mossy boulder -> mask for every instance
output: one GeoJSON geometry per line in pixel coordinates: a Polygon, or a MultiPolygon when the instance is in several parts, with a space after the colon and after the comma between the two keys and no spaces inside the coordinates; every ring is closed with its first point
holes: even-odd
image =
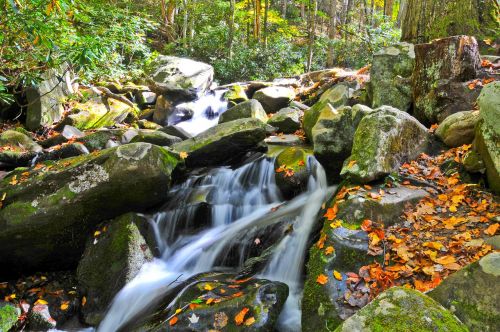
{"type": "Polygon", "coordinates": [[[287,147],[277,155],[275,160],[276,178],[276,183],[284,196],[288,198],[294,197],[304,191],[307,187],[308,180],[311,173],[308,163],[308,159],[311,154],[311,152],[303,148],[297,147],[287,147]]]}
{"type": "Polygon", "coordinates": [[[16,170],[0,182],[0,195],[5,194],[4,207],[0,212],[0,250],[3,254],[0,258],[0,263],[8,272],[15,273],[36,270],[64,269],[74,267],[83,251],[86,238],[92,228],[98,223],[130,211],[144,210],[162,202],[166,197],[173,171],[179,162],[177,156],[160,147],[145,143],[135,143],[101,151],[92,154],[44,164],[35,168],[16,170]]]}
{"type": "Polygon", "coordinates": [[[21,310],[12,304],[10,303],[4,302],[0,302],[0,331],[5,332],[7,332],[16,324],[21,313],[21,310]]]}
{"type": "Polygon", "coordinates": [[[180,127],[179,127],[175,125],[168,125],[170,126],[166,126],[160,129],[159,130],[169,135],[174,136],[181,138],[181,140],[192,138],[192,135],[180,127]]]}
{"type": "Polygon", "coordinates": [[[24,133],[18,130],[7,130],[0,134],[0,165],[6,167],[27,166],[35,156],[42,151],[42,147],[36,143],[24,133]]]}
{"type": "Polygon", "coordinates": [[[148,245],[147,238],[151,242],[154,238],[150,232],[148,235],[148,221],[134,213],[129,213],[115,219],[99,227],[95,235],[88,240],[84,254],[78,265],[77,274],[80,290],[87,300],[81,310],[85,323],[95,326],[99,324],[114,296],[129,282],[135,277],[144,263],[153,259],[153,253],[148,245]]]}
{"type": "Polygon", "coordinates": [[[373,301],[344,322],[334,332],[346,332],[359,331],[376,332],[380,331],[401,332],[405,331],[424,332],[432,331],[439,332],[451,332],[468,331],[467,327],[460,322],[453,314],[444,308],[438,303],[429,297],[415,290],[402,287],[394,287],[378,295],[373,301]]]}
{"type": "Polygon", "coordinates": [[[266,136],[266,128],[264,123],[260,120],[248,118],[236,120],[217,125],[194,137],[173,145],[172,148],[178,152],[183,152],[187,153],[186,166],[191,167],[221,165],[237,160],[250,151],[256,149],[266,136]]]}
{"type": "Polygon", "coordinates": [[[125,129],[101,129],[93,132],[87,132],[86,135],[78,139],[77,138],[77,142],[84,144],[86,148],[90,151],[102,150],[108,147],[110,142],[122,143],[122,137],[126,131],[125,129]]]}
{"type": "Polygon", "coordinates": [[[150,130],[144,129],[139,131],[138,135],[132,138],[130,142],[133,143],[140,142],[144,142],[153,144],[161,146],[170,146],[183,140],[178,137],[169,135],[161,131],[157,130],[150,130]]]}
{"type": "Polygon", "coordinates": [[[248,100],[248,97],[246,93],[244,88],[240,85],[234,85],[229,88],[229,90],[224,94],[224,98],[228,101],[229,106],[231,107],[240,103],[244,102],[248,100]]]}
{"type": "Polygon", "coordinates": [[[243,102],[226,110],[219,118],[219,124],[235,120],[247,118],[254,118],[266,123],[268,119],[267,115],[262,106],[257,100],[253,99],[243,102]]]}
{"type": "Polygon", "coordinates": [[[272,115],[272,117],[266,122],[270,125],[276,128],[281,132],[287,134],[291,134],[300,129],[301,125],[301,118],[303,115],[303,111],[294,108],[288,107],[283,109],[272,115]]]}
{"type": "Polygon", "coordinates": [[[341,171],[344,160],[350,156],[353,144],[355,132],[362,118],[374,111],[370,108],[359,104],[352,107],[346,106],[335,109],[329,107],[325,107],[320,114],[316,123],[312,130],[312,140],[314,148],[314,154],[317,159],[323,166],[329,178],[337,180],[341,171]]]}
{"type": "Polygon", "coordinates": [[[493,252],[474,263],[469,265],[448,277],[437,287],[427,294],[452,312],[472,331],[480,331],[491,332],[500,330],[500,295],[496,290],[500,281],[500,252],[493,252]]]}
{"type": "Polygon", "coordinates": [[[496,81],[486,85],[483,89],[478,99],[478,104],[480,108],[480,112],[481,116],[485,123],[492,131],[497,137],[500,137],[500,123],[498,119],[500,118],[500,81],[496,81]]]}
{"type": "Polygon", "coordinates": [[[253,99],[255,99],[261,103],[266,113],[274,113],[278,111],[283,108],[288,107],[290,103],[295,97],[295,91],[291,88],[275,86],[272,86],[261,89],[257,91],[253,94],[253,99]]]}
{"type": "Polygon", "coordinates": [[[355,134],[351,156],[345,161],[340,175],[356,182],[365,183],[379,179],[389,174],[403,163],[416,157],[427,148],[429,141],[429,135],[427,129],[413,117],[406,113],[388,106],[384,106],[364,117],[359,124],[355,134]]]}
{"type": "Polygon", "coordinates": [[[410,110],[413,100],[412,100],[411,77],[415,63],[415,56],[414,45],[402,42],[385,48],[374,54],[372,65],[370,72],[370,81],[367,86],[373,108],[377,108],[384,105],[392,106],[406,112],[410,110]]]}
{"type": "Polygon", "coordinates": [[[441,123],[436,131],[436,135],[449,147],[457,147],[466,144],[470,144],[474,140],[475,132],[475,128],[480,118],[480,115],[478,111],[464,111],[453,114],[448,117],[441,123]]]}

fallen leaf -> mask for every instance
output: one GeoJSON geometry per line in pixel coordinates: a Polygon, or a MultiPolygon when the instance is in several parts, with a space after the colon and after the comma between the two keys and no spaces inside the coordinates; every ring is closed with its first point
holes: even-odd
{"type": "Polygon", "coordinates": [[[434,261],[439,264],[444,265],[454,263],[456,262],[456,260],[454,256],[447,255],[449,256],[445,256],[437,258],[434,261]]]}
{"type": "Polygon", "coordinates": [[[179,153],[180,158],[184,160],[185,159],[188,157],[188,153],[183,151],[179,153]]]}
{"type": "Polygon", "coordinates": [[[486,234],[491,236],[495,235],[497,231],[500,226],[500,224],[498,223],[496,223],[489,226],[484,232],[486,234]]]}
{"type": "Polygon", "coordinates": [[[440,250],[444,248],[444,245],[440,242],[424,242],[423,245],[425,247],[434,248],[432,249],[440,250]]]}
{"type": "Polygon", "coordinates": [[[338,206],[336,203],[332,208],[328,208],[324,216],[325,217],[326,217],[328,221],[331,221],[335,219],[338,211],[338,206]]]}
{"type": "Polygon", "coordinates": [[[36,306],[38,304],[43,305],[47,305],[48,303],[48,302],[42,299],[38,299],[35,303],[36,306]]]}
{"type": "Polygon", "coordinates": [[[188,316],[188,321],[189,319],[190,323],[194,324],[198,323],[199,319],[199,315],[198,317],[195,313],[191,313],[193,314],[189,317],[188,316]]]}
{"type": "Polygon", "coordinates": [[[60,306],[60,309],[64,311],[68,309],[69,307],[70,302],[68,301],[63,301],[60,306]]]}
{"type": "Polygon", "coordinates": [[[333,253],[334,251],[334,250],[333,246],[330,246],[326,248],[325,251],[325,255],[329,255],[333,253]]]}
{"type": "Polygon", "coordinates": [[[342,275],[341,273],[335,270],[334,269],[333,274],[335,278],[336,279],[340,281],[342,281],[343,280],[342,275]]]}
{"type": "Polygon", "coordinates": [[[81,301],[81,305],[84,306],[85,306],[85,305],[87,301],[86,297],[84,296],[83,296],[81,301]]]}
{"type": "Polygon", "coordinates": [[[244,325],[246,326],[250,326],[254,324],[256,320],[255,319],[253,316],[245,320],[244,325]]]}
{"type": "Polygon", "coordinates": [[[321,274],[317,277],[316,282],[322,285],[325,285],[328,281],[328,277],[326,275],[322,274],[321,274]]]}
{"type": "Polygon", "coordinates": [[[176,316],[172,317],[169,321],[169,325],[171,326],[175,325],[178,321],[178,317],[176,316]]]}
{"type": "Polygon", "coordinates": [[[236,315],[234,320],[235,320],[236,325],[240,325],[244,322],[244,318],[247,313],[248,313],[249,309],[246,307],[245,307],[236,315]]]}
{"type": "Polygon", "coordinates": [[[352,160],[348,163],[347,168],[350,168],[354,166],[357,162],[356,160],[352,160]]]}
{"type": "Polygon", "coordinates": [[[210,291],[214,288],[209,284],[207,283],[206,285],[205,283],[204,290],[210,291]]]}

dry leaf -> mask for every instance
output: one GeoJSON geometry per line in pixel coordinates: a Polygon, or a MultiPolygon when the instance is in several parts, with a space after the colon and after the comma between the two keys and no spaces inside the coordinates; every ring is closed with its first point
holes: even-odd
{"type": "Polygon", "coordinates": [[[244,318],[247,313],[248,313],[249,309],[246,307],[245,307],[236,315],[234,320],[235,320],[236,325],[240,325],[244,322],[244,318]]]}
{"type": "Polygon", "coordinates": [[[341,273],[335,270],[334,269],[333,274],[335,278],[336,279],[340,281],[342,281],[343,280],[342,275],[341,273]]]}
{"type": "Polygon", "coordinates": [[[328,277],[326,275],[322,274],[321,274],[317,277],[316,282],[322,285],[325,285],[328,281],[328,277]]]}
{"type": "Polygon", "coordinates": [[[169,325],[171,326],[175,325],[178,321],[178,317],[176,316],[172,317],[169,321],[169,325]]]}

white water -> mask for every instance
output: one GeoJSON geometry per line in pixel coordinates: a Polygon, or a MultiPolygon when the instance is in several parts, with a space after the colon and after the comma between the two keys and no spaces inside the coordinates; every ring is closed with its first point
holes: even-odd
{"type": "Polygon", "coordinates": [[[218,124],[219,117],[227,108],[227,101],[222,97],[227,90],[214,90],[200,97],[195,101],[178,105],[175,107],[185,107],[194,111],[192,118],[188,120],[175,124],[194,136],[218,124]]]}
{"type": "MultiPolygon", "coordinates": [[[[310,179],[308,191],[276,209],[282,203],[281,196],[274,180],[274,164],[272,160],[263,159],[234,170],[224,168],[214,169],[205,177],[195,176],[187,180],[185,184],[173,189],[170,194],[173,200],[164,207],[164,211],[153,216],[151,220],[156,230],[156,237],[163,256],[143,266],[137,277],[122,289],[115,298],[105,318],[97,331],[111,332],[116,330],[142,313],[154,307],[166,293],[180,282],[196,274],[212,270],[216,265],[216,261],[225,255],[225,250],[240,236],[273,224],[285,217],[296,217],[293,232],[285,237],[278,246],[268,265],[261,274],[262,277],[287,283],[290,288],[290,294],[279,321],[281,331],[300,331],[300,312],[301,282],[304,257],[310,232],[327,191],[324,171],[318,163],[311,159],[307,164],[314,169],[314,175],[310,179]],[[182,232],[198,209],[188,202],[194,197],[203,196],[211,205],[211,223],[204,229],[193,234],[191,230],[182,232]]],[[[244,256],[244,249],[238,253],[244,256]]],[[[240,257],[240,263],[244,257],[240,257]]]]}

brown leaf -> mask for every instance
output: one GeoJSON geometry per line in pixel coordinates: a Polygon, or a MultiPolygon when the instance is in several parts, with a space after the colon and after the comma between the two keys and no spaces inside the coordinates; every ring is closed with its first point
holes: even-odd
{"type": "Polygon", "coordinates": [[[245,307],[236,315],[234,320],[235,320],[236,325],[241,325],[244,321],[245,316],[248,312],[250,310],[246,307],[245,307]]]}

